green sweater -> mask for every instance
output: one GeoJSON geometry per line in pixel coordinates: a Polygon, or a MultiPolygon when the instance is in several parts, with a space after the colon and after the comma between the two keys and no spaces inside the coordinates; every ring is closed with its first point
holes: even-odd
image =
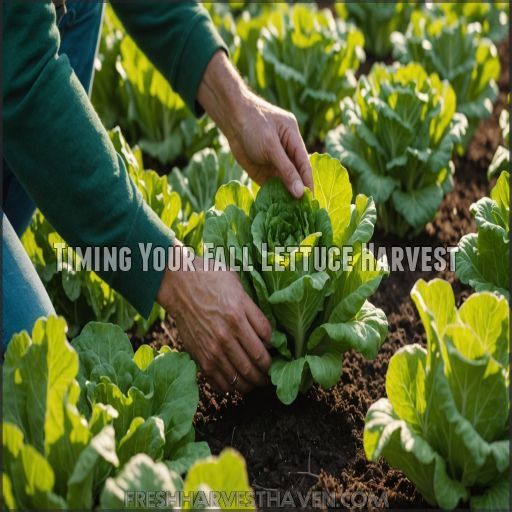
{"type": "MultiPolygon", "coordinates": [[[[143,271],[138,243],[151,243],[155,246],[170,247],[173,234],[159,219],[144,201],[117,155],[101,122],[71,68],[66,56],[58,56],[59,40],[55,10],[51,2],[8,1],[3,2],[3,155],[8,166],[52,225],[71,246],[130,247],[132,259],[131,271],[100,273],[101,277],[124,296],[144,317],[149,314],[162,279],[162,271],[143,271]]],[[[125,1],[119,0],[111,3],[128,32],[197,116],[203,113],[196,101],[197,90],[208,62],[219,48],[225,48],[205,9],[195,2],[125,1]]]]}

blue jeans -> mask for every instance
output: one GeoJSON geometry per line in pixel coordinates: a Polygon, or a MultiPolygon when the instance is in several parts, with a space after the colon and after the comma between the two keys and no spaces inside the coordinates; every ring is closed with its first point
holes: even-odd
{"type": "MultiPolygon", "coordinates": [[[[35,322],[40,317],[56,314],[44,286],[36,272],[20,241],[20,237],[29,225],[35,210],[35,205],[30,197],[3,161],[3,171],[2,264],[3,298],[2,345],[3,351],[14,333],[25,330],[30,333],[35,322]]],[[[61,39],[59,53],[67,56],[74,71],[86,92],[90,93],[94,69],[94,61],[98,46],[103,10],[103,2],[87,0],[67,0],[67,13],[57,21],[61,39]]]]}

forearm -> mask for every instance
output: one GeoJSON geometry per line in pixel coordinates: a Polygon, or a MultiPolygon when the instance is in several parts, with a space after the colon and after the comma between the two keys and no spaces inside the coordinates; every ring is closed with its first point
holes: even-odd
{"type": "Polygon", "coordinates": [[[224,52],[218,50],[208,64],[198,90],[197,100],[227,138],[229,139],[235,136],[239,130],[239,126],[243,119],[243,113],[249,103],[254,101],[254,95],[246,85],[224,52]]]}

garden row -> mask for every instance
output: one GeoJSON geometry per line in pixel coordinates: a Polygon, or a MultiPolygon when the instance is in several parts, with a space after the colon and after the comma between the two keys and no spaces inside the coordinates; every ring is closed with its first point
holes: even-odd
{"type": "MultiPolygon", "coordinates": [[[[197,122],[108,10],[100,51],[100,69],[95,78],[93,100],[128,171],[149,205],[177,237],[201,253],[204,241],[226,250],[234,246],[236,263],[245,264],[244,246],[254,270],[239,272],[244,288],[272,322],[274,350],[271,377],[280,400],[288,405],[315,383],[329,389],[341,379],[343,354],[351,350],[374,359],[389,331],[385,312],[368,302],[389,272],[366,248],[375,226],[402,239],[416,237],[432,219],[453,184],[453,154],[464,155],[480,120],[491,114],[501,68],[493,42],[503,38],[508,23],[502,5],[494,3],[421,6],[411,3],[384,5],[370,15],[365,4],[336,5],[336,14],[310,6],[218,4],[208,6],[243,76],[258,93],[295,114],[309,148],[325,145],[326,154],[311,154],[316,197],[307,192],[301,200],[293,200],[279,182],[271,180],[259,188],[234,161],[223,139],[207,118],[197,122]],[[352,247],[354,267],[322,270],[316,247],[352,247]],[[367,50],[377,58],[392,53],[398,62],[392,65],[375,63],[368,74],[355,78],[367,50]],[[149,160],[162,172],[167,164],[179,164],[165,177],[144,168],[149,160]],[[281,271],[263,271],[263,260],[281,266],[281,271]],[[284,254],[273,251],[276,246],[295,248],[284,254]]],[[[9,508],[120,507],[124,490],[244,490],[249,488],[242,458],[230,450],[210,459],[207,444],[195,441],[193,421],[199,400],[195,366],[185,354],[163,349],[158,352],[144,344],[135,354],[123,330],[142,336],[164,313],[157,305],[147,321],[92,272],[69,269],[57,273],[53,244],[61,239],[39,212],[22,240],[58,311],[67,320],[71,345],[66,340],[66,325],[61,318],[38,322],[32,334],[20,333],[11,342],[4,366],[4,501],[9,508]]],[[[370,407],[363,436],[368,459],[383,458],[404,472],[430,504],[450,509],[470,499],[472,508],[496,508],[508,502],[508,312],[509,186],[508,117],[502,112],[503,141],[489,169],[489,179],[498,178],[490,194],[470,207],[479,231],[461,238],[457,258],[457,277],[476,291],[458,310],[449,284],[440,280],[418,282],[411,293],[427,334],[427,347],[409,345],[391,357],[386,383],[386,397],[370,407]]],[[[341,262],[338,252],[332,251],[330,263],[341,262]]]]}

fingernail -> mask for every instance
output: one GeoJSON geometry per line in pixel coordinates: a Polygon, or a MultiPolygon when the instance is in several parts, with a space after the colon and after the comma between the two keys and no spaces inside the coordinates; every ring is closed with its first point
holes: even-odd
{"type": "Polygon", "coordinates": [[[292,186],[292,192],[295,197],[298,198],[302,197],[302,196],[304,192],[304,187],[301,181],[298,180],[294,182],[292,186]]]}

